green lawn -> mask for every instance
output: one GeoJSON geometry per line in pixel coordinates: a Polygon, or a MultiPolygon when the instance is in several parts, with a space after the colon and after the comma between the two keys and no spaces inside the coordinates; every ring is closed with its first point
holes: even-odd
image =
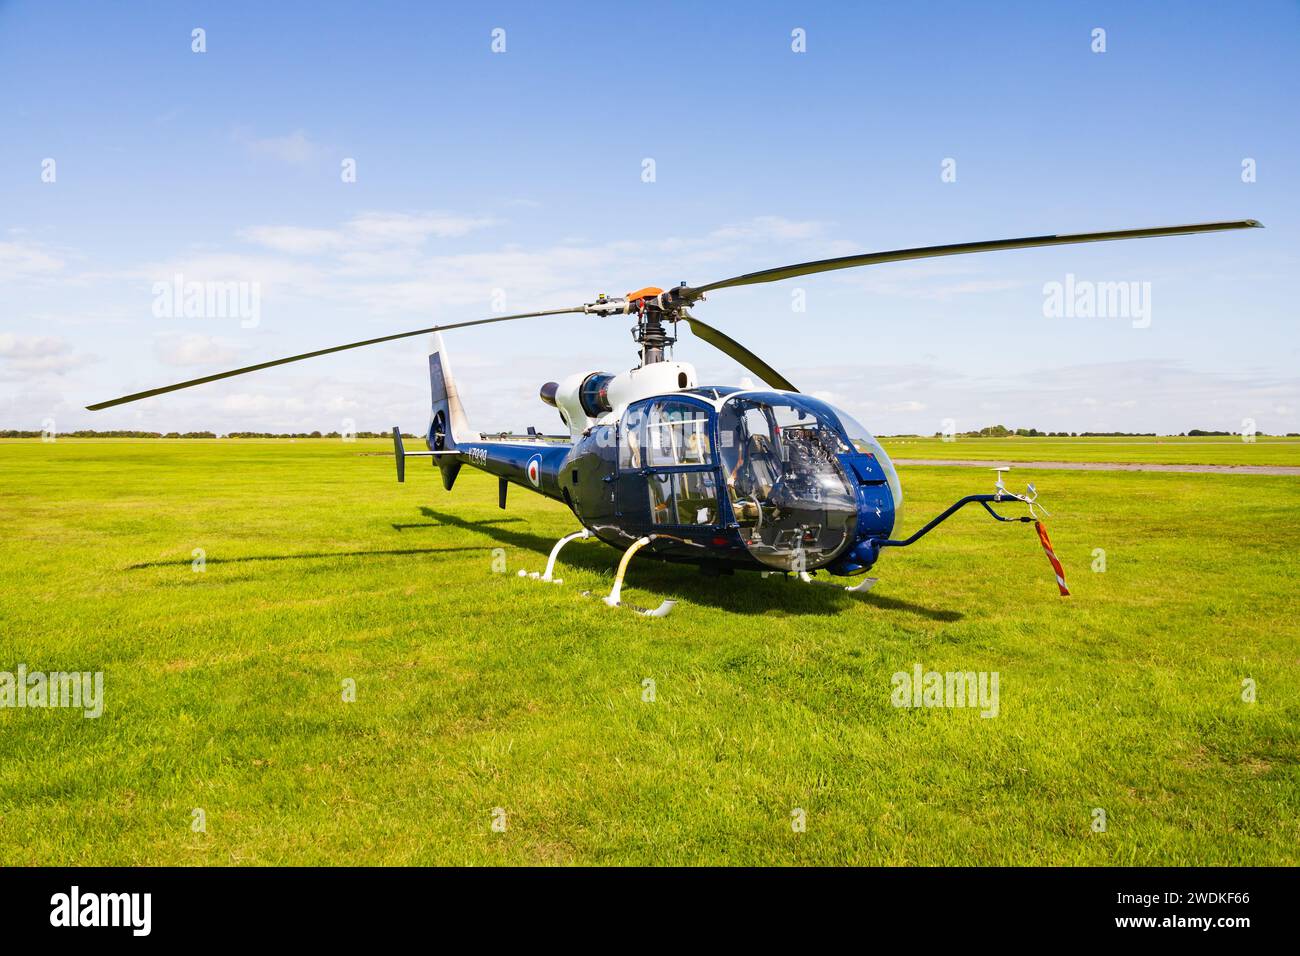
{"type": "Polygon", "coordinates": [[[1245,442],[1239,437],[1195,438],[1173,437],[1051,438],[958,438],[949,442],[936,438],[884,438],[882,443],[891,456],[906,459],[979,460],[1196,464],[1223,465],[1271,465],[1300,466],[1300,438],[1275,438],[1258,436],[1254,442],[1245,442]]]}
{"type": "MultiPolygon", "coordinates": [[[[1300,637],[1295,619],[1300,479],[1285,477],[1035,471],[1074,597],[1061,600],[1032,528],[965,511],[916,547],[884,556],[867,597],[752,575],[709,580],[686,568],[633,562],[626,599],[647,607],[672,596],[679,609],[661,621],[609,609],[580,591],[608,589],[617,553],[593,541],[569,546],[560,587],[515,578],[516,569],[540,570],[551,542],[577,525],[564,508],[513,489],[508,512],[496,509],[496,481],[466,469],[450,495],[419,462],[398,486],[383,441],[0,441],[0,670],[103,670],[107,706],[97,721],[68,710],[0,710],[0,864],[1293,864],[1300,856],[1300,637]],[[999,672],[999,714],[891,706],[891,674],[924,669],[999,672]],[[503,548],[509,574],[492,573],[492,548],[503,548]],[[1092,832],[1094,807],[1106,810],[1107,832],[1092,832]],[[1107,571],[1090,571],[1095,548],[1106,550],[1107,571]],[[1257,703],[1242,701],[1243,679],[1256,681],[1257,703]],[[193,809],[205,811],[206,833],[191,831],[193,809]],[[791,829],[793,809],[806,811],[806,833],[791,829]],[[342,701],[344,679],[356,681],[356,702],[342,701]],[[505,832],[491,829],[494,807],[505,810],[505,832]],[[206,551],[206,571],[192,570],[194,548],[206,551]],[[655,681],[656,700],[642,700],[644,679],[655,681]]],[[[962,468],[904,468],[910,529],[963,493],[988,490],[989,475],[962,468]]],[[[1177,454],[1214,462],[1219,446],[1176,442],[1177,454]]],[[[977,441],[935,446],[973,458],[977,441]]],[[[1233,456],[1274,450],[1226,443],[1233,456]]]]}

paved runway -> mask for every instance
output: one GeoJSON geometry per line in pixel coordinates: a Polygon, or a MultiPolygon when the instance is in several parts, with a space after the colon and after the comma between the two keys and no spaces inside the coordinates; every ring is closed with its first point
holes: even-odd
{"type": "Polygon", "coordinates": [[[1129,471],[1267,475],[1280,476],[1300,476],[1300,466],[1176,464],[1156,463],[1068,462],[1039,461],[1035,462],[983,461],[948,459],[915,459],[893,458],[895,465],[912,466],[953,466],[992,469],[1000,467],[1034,470],[1129,471]]]}

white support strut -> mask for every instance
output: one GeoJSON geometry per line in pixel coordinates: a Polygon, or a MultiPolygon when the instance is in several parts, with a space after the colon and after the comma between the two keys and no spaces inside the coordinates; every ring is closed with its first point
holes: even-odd
{"type": "MultiPolygon", "coordinates": [[[[547,564],[540,580],[544,582],[551,582],[556,561],[561,549],[568,543],[576,539],[585,540],[592,536],[590,530],[584,529],[561,538],[555,545],[550,553],[547,564]]],[[[560,584],[563,580],[558,580],[554,582],[560,584]]]]}
{"type": "MultiPolygon", "coordinates": [[[[654,540],[654,535],[640,537],[625,551],[619,564],[613,586],[608,596],[603,599],[604,603],[610,607],[621,607],[621,592],[624,578],[631,559],[637,551],[654,540]]],[[[656,609],[645,609],[629,606],[633,610],[646,616],[657,617],[663,617],[670,613],[675,606],[675,601],[665,600],[656,609]]]]}
{"type": "Polygon", "coordinates": [[[584,540],[592,537],[591,532],[585,528],[578,531],[562,537],[554,546],[551,551],[545,568],[544,573],[519,571],[517,575],[548,583],[563,584],[563,579],[553,579],[554,569],[559,553],[565,545],[574,540],[584,540]]]}

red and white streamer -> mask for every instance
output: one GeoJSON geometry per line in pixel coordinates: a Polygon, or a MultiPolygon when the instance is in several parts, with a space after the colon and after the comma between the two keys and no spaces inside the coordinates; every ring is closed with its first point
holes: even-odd
{"type": "Polygon", "coordinates": [[[1067,586],[1062,565],[1055,555],[1044,524],[1040,521],[1036,521],[1035,526],[1042,546],[1054,570],[1059,590],[1062,596],[1069,596],[1070,592],[1067,586]]]}

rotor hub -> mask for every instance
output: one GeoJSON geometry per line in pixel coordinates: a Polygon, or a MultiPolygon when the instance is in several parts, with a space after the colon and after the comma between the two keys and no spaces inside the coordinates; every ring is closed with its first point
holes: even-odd
{"type": "MultiPolygon", "coordinates": [[[[584,306],[585,312],[603,315],[630,314],[636,317],[637,323],[632,329],[632,337],[640,347],[642,366],[665,361],[666,350],[676,342],[676,335],[667,327],[666,322],[676,323],[681,317],[685,303],[677,288],[666,291],[657,287],[649,286],[629,293],[622,298],[611,298],[602,293],[595,302],[584,306]]],[[[684,281],[679,288],[686,288],[684,281]]]]}

